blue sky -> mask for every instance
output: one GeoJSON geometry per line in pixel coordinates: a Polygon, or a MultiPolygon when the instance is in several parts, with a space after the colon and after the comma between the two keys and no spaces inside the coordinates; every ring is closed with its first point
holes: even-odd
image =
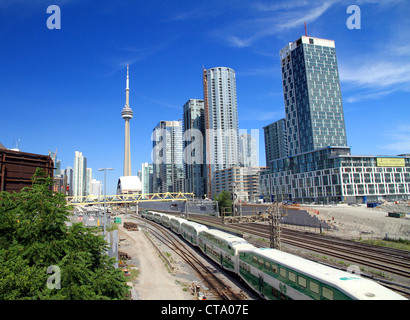
{"type": "Polygon", "coordinates": [[[214,0],[200,1],[78,0],[52,1],[0,0],[0,142],[10,149],[19,138],[21,151],[43,154],[55,149],[63,167],[73,166],[74,151],[82,151],[97,179],[102,180],[104,174],[96,170],[101,167],[112,167],[116,170],[107,173],[107,191],[114,194],[117,179],[123,172],[124,121],[120,114],[125,102],[126,63],[130,64],[130,104],[135,114],[131,122],[131,144],[132,170],[135,175],[143,162],[151,162],[151,132],[160,120],[176,120],[182,117],[182,107],[189,98],[203,98],[202,67],[228,66],[236,70],[239,129],[259,129],[259,163],[265,165],[264,143],[262,127],[284,117],[283,96],[280,71],[279,50],[304,34],[304,22],[307,21],[308,35],[335,40],[340,74],[348,143],[354,154],[377,155],[394,155],[410,152],[410,3],[406,0],[318,1],[298,0],[274,1],[214,0]],[[45,24],[49,16],[46,12],[48,5],[58,5],[61,10],[61,30],[49,30],[45,24]],[[345,22],[351,14],[345,12],[352,3],[361,8],[361,29],[348,29],[345,22]]]}

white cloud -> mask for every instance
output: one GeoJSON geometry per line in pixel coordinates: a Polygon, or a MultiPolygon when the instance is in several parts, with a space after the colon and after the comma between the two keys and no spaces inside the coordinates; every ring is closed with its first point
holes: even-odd
{"type": "Polygon", "coordinates": [[[346,68],[339,65],[340,78],[342,82],[347,84],[356,91],[359,90],[359,93],[350,94],[351,90],[347,90],[345,101],[350,103],[354,103],[369,100],[374,100],[383,98],[392,93],[401,91],[410,92],[410,62],[396,58],[389,61],[382,60],[380,61],[374,61],[364,58],[359,65],[352,65],[346,68]]]}
{"type": "Polygon", "coordinates": [[[406,19],[400,19],[401,16],[408,16],[409,9],[407,1],[397,0],[388,0],[384,1],[368,0],[362,0],[357,3],[363,6],[367,4],[378,7],[376,8],[383,11],[383,15],[391,15],[391,22],[387,25],[380,24],[379,29],[379,36],[368,44],[363,43],[364,52],[359,56],[354,57],[348,56],[343,62],[339,61],[339,66],[340,78],[347,88],[345,101],[350,102],[357,102],[372,99],[378,99],[383,98],[392,93],[397,92],[410,92],[410,45],[408,41],[408,32],[410,25],[410,20],[406,19]]]}
{"type": "Polygon", "coordinates": [[[376,100],[384,97],[394,92],[398,91],[398,89],[389,89],[391,90],[374,91],[370,90],[369,92],[357,94],[352,96],[348,96],[344,101],[351,103],[353,103],[368,100],[376,100]]]}
{"type": "Polygon", "coordinates": [[[230,46],[242,48],[250,46],[257,41],[264,38],[282,33],[283,31],[297,27],[303,28],[304,22],[313,22],[323,15],[333,5],[341,0],[331,0],[329,1],[321,2],[308,1],[284,2],[277,4],[268,4],[257,3],[252,6],[257,12],[256,17],[240,21],[234,25],[230,26],[226,29],[217,31],[217,34],[225,40],[230,46]]]}
{"type": "Polygon", "coordinates": [[[394,60],[374,60],[363,58],[359,65],[353,65],[349,67],[343,67],[339,68],[340,73],[340,77],[342,81],[350,82],[363,87],[374,88],[374,87],[381,88],[388,88],[392,86],[402,85],[410,87],[410,62],[394,60]]]}
{"type": "Polygon", "coordinates": [[[287,10],[305,6],[307,6],[313,2],[311,1],[305,0],[301,0],[297,1],[295,0],[293,1],[285,1],[280,3],[276,3],[272,4],[272,3],[267,4],[259,2],[258,2],[254,4],[254,8],[260,11],[264,12],[268,12],[282,10],[287,10]]]}

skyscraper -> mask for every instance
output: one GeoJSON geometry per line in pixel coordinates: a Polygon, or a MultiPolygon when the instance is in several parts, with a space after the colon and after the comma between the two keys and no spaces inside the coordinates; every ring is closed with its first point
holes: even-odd
{"type": "Polygon", "coordinates": [[[182,120],[176,121],[160,121],[154,129],[152,138],[153,142],[153,151],[152,151],[154,183],[154,192],[174,192],[178,180],[184,180],[183,148],[182,125],[182,120]]]}
{"type": "Polygon", "coordinates": [[[64,190],[67,192],[65,194],[69,196],[73,196],[73,170],[70,166],[66,166],[68,167],[64,170],[64,182],[65,186],[64,190]]]}
{"type": "Polygon", "coordinates": [[[329,146],[346,146],[347,144],[340,85],[339,75],[334,41],[305,36],[303,36],[296,41],[285,46],[280,52],[286,119],[286,126],[288,137],[289,156],[294,156],[298,154],[329,146]]]}
{"type": "Polygon", "coordinates": [[[243,167],[254,167],[258,166],[258,156],[256,139],[251,134],[245,133],[246,134],[241,134],[239,140],[239,158],[240,166],[243,167]]]}
{"type": "Polygon", "coordinates": [[[142,189],[142,194],[153,193],[153,163],[150,164],[147,162],[143,163],[142,162],[141,169],[141,179],[140,177],[142,189]]]}
{"type": "Polygon", "coordinates": [[[83,156],[81,152],[77,151],[75,151],[74,165],[73,172],[73,182],[72,191],[73,196],[81,197],[86,195],[86,176],[87,162],[87,158],[83,156]]]}
{"type": "Polygon", "coordinates": [[[271,124],[264,127],[263,126],[264,132],[265,146],[266,166],[270,166],[272,160],[288,157],[288,152],[286,128],[286,119],[281,119],[271,124]]]}
{"type": "Polygon", "coordinates": [[[212,172],[224,169],[239,165],[239,141],[238,118],[237,106],[236,83],[235,73],[233,69],[226,67],[216,67],[209,69],[203,69],[204,106],[205,124],[206,135],[205,133],[207,177],[207,192],[208,196],[212,196],[212,172]]]}
{"type": "Polygon", "coordinates": [[[92,194],[91,190],[92,176],[92,168],[86,168],[86,176],[85,181],[86,179],[85,186],[85,195],[87,196],[92,194]]]}
{"type": "Polygon", "coordinates": [[[193,192],[198,197],[202,197],[206,192],[206,170],[204,155],[205,157],[205,145],[204,141],[205,133],[204,106],[204,101],[200,99],[189,99],[185,104],[183,108],[183,121],[184,145],[184,161],[185,183],[185,192],[193,192]]]}
{"type": "Polygon", "coordinates": [[[131,165],[130,142],[130,121],[133,117],[133,112],[129,105],[129,67],[127,64],[127,69],[126,92],[126,100],[125,105],[122,111],[122,117],[125,121],[125,133],[124,156],[124,169],[123,176],[131,176],[131,165]]]}

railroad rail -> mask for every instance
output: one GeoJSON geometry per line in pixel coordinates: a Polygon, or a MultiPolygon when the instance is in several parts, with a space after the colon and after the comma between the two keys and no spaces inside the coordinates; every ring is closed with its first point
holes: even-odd
{"type": "MultiPolygon", "coordinates": [[[[353,262],[371,266],[381,270],[391,272],[404,277],[409,277],[410,273],[410,252],[394,249],[386,248],[337,239],[303,233],[303,237],[298,231],[287,229],[283,231],[283,237],[282,241],[287,244],[329,255],[335,255],[346,260],[353,262]]],[[[269,225],[254,224],[244,225],[236,227],[245,232],[256,234],[262,237],[269,237],[269,225]]]]}
{"type": "MultiPolygon", "coordinates": [[[[313,234],[289,229],[283,226],[281,240],[285,244],[330,256],[386,272],[408,278],[410,277],[410,252],[408,251],[383,247],[330,237],[313,234]]],[[[257,223],[240,223],[236,224],[229,224],[229,229],[258,236],[265,239],[269,239],[269,225],[257,223]]],[[[215,217],[190,214],[190,219],[206,224],[212,224],[224,228],[226,227],[221,218],[215,217]]]]}
{"type": "Polygon", "coordinates": [[[188,265],[190,265],[216,295],[223,300],[242,300],[245,298],[241,295],[236,293],[219,278],[214,272],[214,271],[204,264],[192,251],[193,249],[184,242],[179,239],[171,232],[164,227],[156,223],[141,218],[136,215],[132,215],[130,216],[141,220],[148,225],[152,227],[150,230],[151,234],[182,258],[188,265]]]}

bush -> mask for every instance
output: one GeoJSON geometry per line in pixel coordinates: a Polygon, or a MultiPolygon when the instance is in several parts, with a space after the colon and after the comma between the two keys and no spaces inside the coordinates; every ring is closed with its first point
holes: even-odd
{"type": "Polygon", "coordinates": [[[97,235],[97,229],[88,228],[79,223],[67,226],[69,211],[63,194],[52,192],[53,179],[45,176],[43,171],[38,169],[32,179],[32,188],[25,188],[19,193],[0,192],[0,299],[67,299],[71,300],[90,299],[123,299],[128,291],[127,281],[121,270],[114,268],[115,259],[108,257],[105,253],[108,248],[107,244],[102,235],[97,235]],[[47,269],[51,266],[57,266],[60,271],[60,289],[56,287],[50,289],[47,285],[47,280],[54,274],[48,274],[47,269]]]}

